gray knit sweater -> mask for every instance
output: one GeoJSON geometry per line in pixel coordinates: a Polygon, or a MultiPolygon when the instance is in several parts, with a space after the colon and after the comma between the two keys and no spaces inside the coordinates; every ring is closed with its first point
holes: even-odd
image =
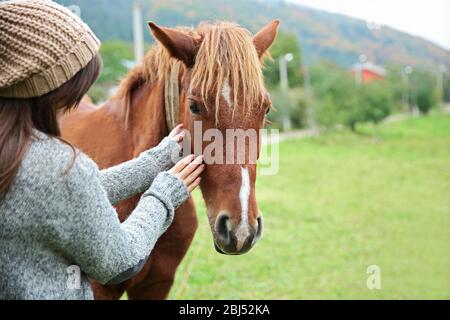
{"type": "Polygon", "coordinates": [[[157,240],[171,224],[175,210],[190,196],[187,190],[179,179],[164,171],[172,167],[171,155],[180,148],[175,141],[169,138],[164,139],[158,147],[143,153],[136,159],[100,172],[93,161],[80,152],[72,168],[66,173],[73,156],[73,150],[63,143],[40,132],[34,131],[35,135],[10,191],[0,203],[0,299],[93,299],[93,294],[88,281],[88,276],[102,283],[107,283],[141,262],[149,255],[157,240]],[[141,192],[145,192],[137,207],[126,221],[121,224],[112,205],[141,192]]]}

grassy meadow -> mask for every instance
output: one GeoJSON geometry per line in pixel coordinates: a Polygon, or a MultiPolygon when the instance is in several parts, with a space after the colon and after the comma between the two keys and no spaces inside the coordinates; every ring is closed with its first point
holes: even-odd
{"type": "MultiPolygon", "coordinates": [[[[359,135],[344,131],[326,134],[318,138],[286,141],[280,145],[280,170],[278,175],[258,177],[257,192],[260,207],[264,215],[265,236],[249,254],[241,256],[223,256],[215,252],[204,208],[199,205],[200,226],[189,252],[179,269],[169,299],[383,299],[450,298],[450,116],[437,115],[371,127],[361,128],[359,135]],[[369,290],[366,285],[367,267],[375,264],[381,268],[381,290],[369,290]]],[[[201,196],[196,193],[197,203],[202,204],[201,196]]]]}

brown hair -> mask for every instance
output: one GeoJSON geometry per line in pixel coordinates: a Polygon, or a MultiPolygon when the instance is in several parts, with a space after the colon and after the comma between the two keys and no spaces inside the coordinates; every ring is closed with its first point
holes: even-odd
{"type": "Polygon", "coordinates": [[[72,78],[60,87],[42,96],[28,99],[6,98],[0,97],[0,200],[4,197],[9,190],[18,171],[20,165],[28,149],[29,143],[32,136],[32,130],[36,129],[69,144],[61,138],[61,133],[57,119],[58,112],[66,112],[77,107],[86,93],[96,80],[100,72],[102,63],[99,55],[96,55],[91,61],[72,78]]]}

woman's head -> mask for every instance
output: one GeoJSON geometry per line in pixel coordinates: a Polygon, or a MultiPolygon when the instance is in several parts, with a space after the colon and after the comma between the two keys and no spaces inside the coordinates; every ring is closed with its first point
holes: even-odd
{"type": "Polygon", "coordinates": [[[88,26],[67,9],[51,1],[38,0],[0,1],[0,29],[2,33],[0,40],[0,108],[0,199],[4,197],[10,188],[29,145],[33,129],[37,129],[51,136],[60,138],[60,129],[57,121],[58,115],[78,106],[82,99],[99,75],[101,68],[101,60],[98,52],[100,43],[88,26]]]}
{"type": "Polygon", "coordinates": [[[60,87],[40,97],[28,98],[4,98],[0,97],[0,200],[9,189],[27,149],[32,133],[32,129],[37,129],[51,136],[60,137],[60,129],[57,121],[60,114],[77,107],[86,93],[96,80],[101,70],[101,59],[97,54],[91,61],[72,78],[60,87]]]}
{"type": "Polygon", "coordinates": [[[99,76],[102,64],[100,56],[96,55],[92,60],[73,77],[58,88],[48,93],[38,97],[26,98],[10,98],[0,97],[0,140],[3,132],[9,128],[25,129],[29,132],[33,128],[41,131],[49,135],[59,137],[60,131],[57,121],[58,115],[77,107],[90,88],[99,76]]]}

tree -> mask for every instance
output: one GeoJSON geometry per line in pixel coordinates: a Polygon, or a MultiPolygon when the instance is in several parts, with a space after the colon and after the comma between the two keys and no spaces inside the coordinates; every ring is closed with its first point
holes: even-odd
{"type": "Polygon", "coordinates": [[[312,82],[314,88],[316,112],[319,123],[326,127],[333,127],[339,124],[343,124],[355,132],[358,123],[370,122],[377,124],[390,114],[395,105],[394,92],[388,82],[376,82],[368,84],[356,84],[348,70],[339,67],[330,63],[322,63],[311,68],[312,82]]]}
{"type": "Polygon", "coordinates": [[[399,112],[409,112],[410,110],[405,108],[404,100],[405,96],[405,93],[408,89],[402,77],[402,69],[404,69],[404,66],[390,64],[386,66],[387,74],[386,79],[385,77],[384,83],[387,87],[391,93],[394,101],[394,105],[393,108],[399,112]]]}
{"type": "Polygon", "coordinates": [[[435,75],[431,72],[427,70],[423,69],[416,69],[412,75],[412,91],[413,99],[422,114],[427,114],[438,102],[438,91],[436,85],[436,79],[435,75]]]}
{"type": "Polygon", "coordinates": [[[100,54],[103,61],[103,68],[98,80],[97,80],[95,84],[90,90],[88,94],[95,103],[106,100],[108,97],[110,88],[118,84],[119,80],[126,75],[129,69],[127,62],[131,62],[134,58],[134,54],[132,49],[132,45],[121,41],[109,41],[103,43],[100,49],[100,54]]]}
{"type": "Polygon", "coordinates": [[[267,86],[272,89],[278,87],[280,84],[280,80],[279,59],[280,57],[289,53],[293,54],[294,58],[287,66],[288,68],[289,87],[294,87],[301,86],[303,82],[303,78],[301,70],[301,54],[300,45],[297,36],[294,34],[286,32],[280,32],[275,43],[270,50],[273,60],[266,62],[266,66],[264,73],[267,86]]]}
{"type": "Polygon", "coordinates": [[[394,108],[395,103],[394,97],[394,93],[390,88],[388,83],[380,82],[374,82],[361,86],[359,89],[359,103],[361,110],[361,120],[364,122],[370,122],[377,124],[387,117],[391,112],[394,108]]]}
{"type": "Polygon", "coordinates": [[[331,63],[323,63],[312,66],[311,70],[311,79],[315,96],[315,103],[317,119],[322,126],[329,127],[333,127],[339,124],[343,124],[354,130],[360,118],[356,93],[356,86],[353,78],[348,71],[331,63]]]}
{"type": "Polygon", "coordinates": [[[283,93],[279,88],[272,90],[271,95],[272,103],[276,110],[269,113],[268,118],[269,121],[272,122],[274,127],[279,127],[282,122],[283,114],[281,110],[287,110],[292,123],[293,128],[302,128],[307,125],[306,102],[305,92],[304,89],[298,87],[296,88],[291,88],[287,93],[283,93]]]}
{"type": "Polygon", "coordinates": [[[110,41],[102,44],[100,51],[101,56],[103,61],[103,69],[101,74],[97,82],[101,84],[108,83],[114,83],[116,82],[127,73],[129,68],[126,64],[127,61],[133,61],[134,55],[132,45],[121,41],[110,41]]]}
{"type": "Polygon", "coordinates": [[[450,103],[450,75],[448,72],[444,74],[443,79],[443,96],[444,102],[450,103]]]}

